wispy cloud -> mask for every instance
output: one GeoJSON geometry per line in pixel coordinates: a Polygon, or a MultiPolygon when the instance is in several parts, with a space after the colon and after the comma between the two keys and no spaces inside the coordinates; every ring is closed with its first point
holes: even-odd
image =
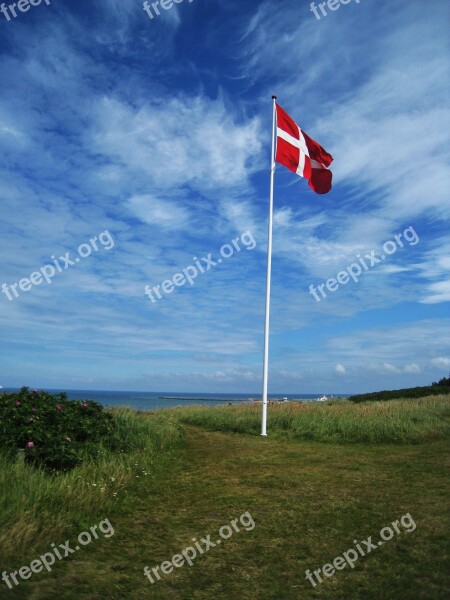
{"type": "Polygon", "coordinates": [[[448,59],[444,43],[446,2],[392,1],[384,7],[370,0],[317,22],[305,4],[287,1],[201,2],[172,9],[151,23],[139,3],[110,0],[93,4],[83,0],[75,4],[60,2],[44,14],[26,14],[18,23],[1,23],[0,188],[3,210],[0,244],[1,283],[17,282],[59,254],[74,249],[103,230],[110,231],[116,243],[113,253],[99,253],[59,276],[51,285],[35,287],[12,304],[0,293],[0,322],[9,352],[0,371],[1,383],[85,387],[234,391],[259,391],[264,305],[270,139],[270,94],[277,92],[281,104],[334,155],[334,190],[326,197],[315,197],[302,180],[280,167],[276,172],[270,381],[273,390],[289,392],[358,391],[427,382],[447,368],[450,351],[444,335],[450,315],[448,220],[450,216],[447,169],[448,59]],[[152,306],[144,296],[144,284],[156,284],[249,229],[258,243],[254,252],[237,255],[219,270],[152,306]],[[308,293],[309,283],[324,281],[410,225],[415,227],[421,243],[403,248],[379,267],[317,305],[308,293]]]}

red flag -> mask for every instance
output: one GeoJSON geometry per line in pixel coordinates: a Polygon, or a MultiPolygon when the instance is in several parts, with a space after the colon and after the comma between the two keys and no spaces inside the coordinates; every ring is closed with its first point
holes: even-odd
{"type": "Polygon", "coordinates": [[[307,179],[309,187],[317,193],[322,194],[328,193],[332,186],[332,173],[328,168],[334,158],[303,131],[287,113],[277,104],[276,108],[277,116],[277,138],[276,161],[284,165],[290,170],[307,179]]]}

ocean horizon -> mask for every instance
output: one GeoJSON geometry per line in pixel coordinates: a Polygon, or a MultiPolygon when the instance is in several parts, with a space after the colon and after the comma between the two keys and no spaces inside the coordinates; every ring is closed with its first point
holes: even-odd
{"type": "MultiPolygon", "coordinates": [[[[92,390],[39,388],[51,393],[58,393],[65,392],[69,400],[91,400],[101,404],[106,407],[114,407],[121,406],[128,407],[138,410],[154,410],[179,406],[196,405],[200,404],[214,406],[219,405],[248,403],[254,400],[261,400],[261,393],[227,393],[221,394],[215,393],[171,392],[148,392],[92,390]]],[[[298,400],[307,401],[315,401],[323,395],[322,393],[311,393],[309,394],[269,394],[269,400],[273,401],[285,398],[290,401],[298,400]]],[[[3,387],[0,391],[7,392],[17,392],[21,388],[3,387]]],[[[343,394],[327,394],[328,397],[340,398],[348,396],[343,394]]]]}

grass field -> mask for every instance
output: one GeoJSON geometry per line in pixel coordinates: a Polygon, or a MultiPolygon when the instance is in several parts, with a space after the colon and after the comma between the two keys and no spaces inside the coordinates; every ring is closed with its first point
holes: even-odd
{"type": "Polygon", "coordinates": [[[52,477],[39,470],[11,460],[0,453],[0,565],[10,564],[12,559],[26,562],[32,548],[41,551],[60,539],[68,531],[82,531],[115,509],[124,499],[130,486],[138,476],[144,478],[143,472],[157,472],[167,455],[183,444],[184,432],[178,421],[163,415],[137,416],[132,410],[120,410],[115,412],[119,428],[118,435],[129,451],[117,454],[100,447],[98,457],[67,473],[52,477]]]}
{"type": "Polygon", "coordinates": [[[270,406],[268,439],[255,434],[259,432],[259,409],[236,407],[170,410],[151,414],[120,413],[122,435],[130,447],[120,457],[99,453],[99,459],[55,478],[2,458],[0,465],[0,570],[8,573],[30,563],[56,544],[75,539],[79,533],[107,518],[114,527],[114,535],[108,539],[101,537],[55,565],[50,573],[38,573],[11,590],[0,580],[0,598],[43,600],[53,598],[190,600],[239,598],[245,600],[350,599],[448,599],[450,583],[447,571],[449,550],[448,469],[448,400],[436,398],[418,403],[384,402],[382,407],[342,403],[309,407],[270,406]],[[248,510],[257,526],[250,531],[241,530],[221,544],[152,585],[143,575],[144,566],[155,567],[209,533],[216,541],[219,529],[248,510]],[[348,567],[314,587],[305,578],[305,569],[316,570],[354,546],[353,540],[379,539],[379,531],[409,512],[417,527],[410,534],[404,531],[357,561],[353,570],[348,567]]]}
{"type": "MultiPolygon", "coordinates": [[[[271,434],[284,438],[288,437],[299,440],[313,440],[332,443],[417,443],[444,437],[450,432],[450,397],[442,395],[418,400],[402,400],[387,402],[373,402],[356,405],[343,399],[322,404],[316,403],[302,403],[274,404],[270,406],[268,426],[271,434]]],[[[261,427],[261,404],[256,405],[216,407],[215,411],[204,407],[178,409],[175,414],[184,422],[214,430],[254,434],[259,435],[261,427]]]]}

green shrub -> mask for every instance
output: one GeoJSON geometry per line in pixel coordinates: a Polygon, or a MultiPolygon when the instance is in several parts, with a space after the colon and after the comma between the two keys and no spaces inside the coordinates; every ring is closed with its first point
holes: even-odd
{"type": "Polygon", "coordinates": [[[410,388],[395,390],[387,390],[350,396],[348,400],[356,403],[370,401],[383,401],[410,398],[422,398],[432,396],[436,396],[444,394],[450,394],[450,386],[442,385],[440,383],[429,386],[410,388]]]}
{"type": "Polygon", "coordinates": [[[100,404],[90,401],[69,401],[64,393],[52,394],[23,387],[18,393],[3,393],[0,397],[0,448],[8,453],[13,453],[23,449],[25,456],[25,461],[30,464],[41,465],[48,471],[62,471],[70,469],[80,463],[83,458],[93,453],[95,447],[102,442],[106,444],[114,436],[115,424],[112,415],[106,412],[100,404]]]}
{"type": "Polygon", "coordinates": [[[383,401],[410,398],[422,398],[432,396],[436,396],[444,394],[450,394],[450,377],[446,378],[445,377],[437,382],[433,382],[430,386],[424,386],[411,388],[407,388],[395,390],[386,390],[362,394],[352,395],[347,399],[356,403],[370,401],[383,401]]]}

